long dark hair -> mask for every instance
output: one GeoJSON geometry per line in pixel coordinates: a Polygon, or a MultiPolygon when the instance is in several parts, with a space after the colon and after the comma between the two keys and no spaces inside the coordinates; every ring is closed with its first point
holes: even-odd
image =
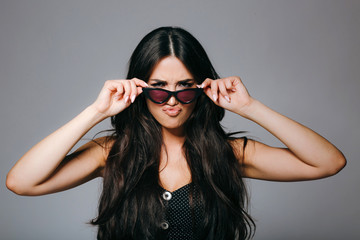
{"type": "MultiPolygon", "coordinates": [[[[99,205],[99,216],[93,220],[91,224],[98,225],[98,239],[159,239],[161,227],[159,227],[164,216],[165,208],[160,195],[159,165],[161,148],[163,144],[161,126],[154,118],[148,110],[144,96],[140,95],[132,105],[112,118],[111,121],[115,131],[112,137],[114,142],[108,156],[105,168],[103,190],[99,205]]],[[[252,220],[245,210],[247,203],[246,188],[242,178],[241,164],[235,156],[233,148],[229,142],[231,138],[224,131],[220,123],[224,115],[224,109],[217,106],[204,94],[198,98],[193,112],[185,124],[185,139],[183,150],[190,168],[193,184],[198,187],[204,216],[200,231],[203,239],[246,239],[251,237],[255,226],[252,220]]],[[[219,78],[201,44],[189,33],[183,29],[172,27],[162,27],[152,31],[143,38],[134,51],[130,59],[127,79],[138,78],[147,81],[157,63],[167,56],[175,56],[185,65],[198,84],[207,78],[215,79],[219,78]]]]}

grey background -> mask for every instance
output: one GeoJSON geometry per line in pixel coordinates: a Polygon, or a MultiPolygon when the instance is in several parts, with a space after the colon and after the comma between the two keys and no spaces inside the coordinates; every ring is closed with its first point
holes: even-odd
{"type": "MultiPolygon", "coordinates": [[[[360,239],[359,149],[360,91],[360,1],[342,0],[269,1],[261,0],[235,1],[110,1],[0,0],[0,76],[1,80],[0,97],[1,120],[0,203],[0,239],[95,239],[96,229],[86,224],[95,214],[102,181],[98,179],[68,191],[39,197],[24,197],[16,195],[6,189],[5,182],[7,172],[30,147],[75,116],[94,101],[105,80],[125,77],[127,61],[136,45],[145,34],[156,27],[167,25],[181,26],[193,33],[202,43],[221,76],[239,75],[252,95],[274,109],[314,129],[331,141],[344,153],[348,161],[347,167],[335,177],[314,181],[290,183],[282,183],[248,180],[251,197],[251,213],[257,222],[256,239],[360,239]]],[[[229,130],[248,130],[250,135],[270,145],[282,146],[280,142],[260,127],[228,112],[223,123],[229,130]]],[[[104,121],[86,136],[90,139],[98,130],[109,128],[109,121],[104,121]]]]}

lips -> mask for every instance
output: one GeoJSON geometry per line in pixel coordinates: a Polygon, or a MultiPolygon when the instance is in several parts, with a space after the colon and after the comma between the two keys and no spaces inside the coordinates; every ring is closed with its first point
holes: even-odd
{"type": "Polygon", "coordinates": [[[171,117],[175,117],[179,115],[181,111],[181,108],[179,107],[172,107],[166,106],[162,109],[164,113],[171,117]]]}

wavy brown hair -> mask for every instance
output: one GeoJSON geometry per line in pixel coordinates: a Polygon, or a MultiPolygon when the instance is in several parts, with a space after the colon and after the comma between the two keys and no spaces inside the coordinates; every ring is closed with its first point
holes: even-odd
{"type": "MultiPolygon", "coordinates": [[[[159,176],[160,151],[163,144],[161,126],[154,118],[148,110],[144,96],[140,95],[132,105],[110,119],[115,130],[111,137],[114,142],[110,151],[106,162],[102,193],[99,205],[99,215],[91,223],[98,226],[98,239],[104,240],[117,239],[161,239],[161,230],[160,225],[166,211],[160,195],[161,190],[159,176]]],[[[223,130],[220,122],[224,116],[224,109],[216,105],[203,93],[198,99],[193,112],[185,124],[185,141],[183,145],[183,150],[190,168],[193,184],[197,186],[199,196],[203,211],[203,221],[198,231],[202,235],[201,239],[246,239],[251,237],[254,231],[255,225],[253,221],[246,211],[247,199],[246,187],[243,181],[241,164],[235,155],[230,142],[233,138],[223,130]]],[[[154,30],[143,38],[134,51],[130,59],[127,79],[138,78],[147,81],[157,63],[167,56],[175,56],[187,67],[198,85],[207,78],[215,79],[219,78],[201,44],[188,32],[180,28],[170,27],[163,27],[154,30]]],[[[243,151],[247,143],[244,137],[244,144],[243,151]]]]}

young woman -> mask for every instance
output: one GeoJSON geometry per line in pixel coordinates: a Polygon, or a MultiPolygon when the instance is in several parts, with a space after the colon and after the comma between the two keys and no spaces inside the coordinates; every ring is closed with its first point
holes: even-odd
{"type": "Polygon", "coordinates": [[[106,81],[96,101],[68,123],[38,143],[23,156],[9,172],[6,184],[9,189],[20,195],[41,195],[67,190],[99,176],[104,178],[103,189],[99,206],[99,216],[91,222],[99,227],[97,239],[249,239],[254,231],[254,223],[246,212],[246,194],[243,177],[279,181],[293,181],[317,179],[334,175],[344,167],[346,161],[341,152],[328,141],[308,128],[272,110],[250,96],[239,77],[219,78],[201,45],[191,34],[181,28],[163,27],[154,30],[143,38],[131,56],[127,79],[106,81]],[[219,123],[224,115],[224,108],[260,125],[284,143],[288,148],[274,148],[253,140],[232,137],[224,131],[219,123]],[[99,138],[89,142],[68,155],[73,146],[94,126],[110,116],[114,128],[112,136],[99,138]]]}

